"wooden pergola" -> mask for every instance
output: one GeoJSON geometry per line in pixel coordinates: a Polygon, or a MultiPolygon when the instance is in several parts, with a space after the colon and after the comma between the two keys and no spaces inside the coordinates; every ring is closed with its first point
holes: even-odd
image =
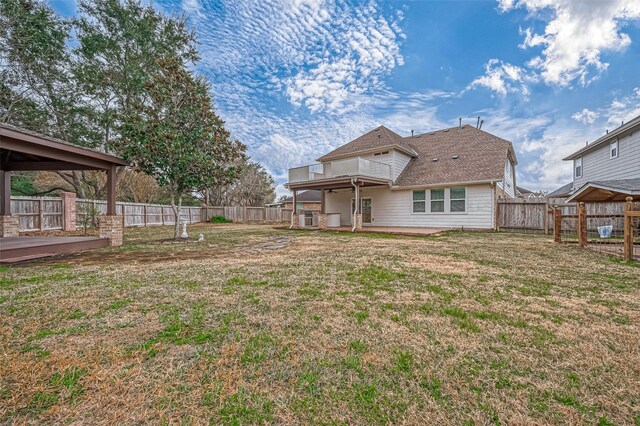
{"type": "Polygon", "coordinates": [[[126,161],[114,156],[69,144],[59,140],[5,124],[0,124],[0,180],[2,191],[2,196],[0,206],[0,216],[10,215],[11,175],[13,171],[57,171],[80,170],[98,170],[105,171],[107,175],[107,215],[116,215],[116,200],[115,195],[117,167],[127,165],[126,161]]]}
{"type": "MultiPolygon", "coordinates": [[[[122,229],[117,230],[121,218],[116,215],[116,190],[117,168],[128,164],[120,158],[100,152],[76,146],[63,141],[6,124],[0,124],[0,227],[2,231],[0,237],[4,237],[2,251],[8,250],[10,242],[7,237],[20,238],[20,242],[12,241],[15,245],[21,246],[20,254],[31,251],[35,255],[38,251],[42,252],[42,246],[38,248],[34,239],[30,245],[25,242],[24,237],[18,237],[18,218],[11,215],[11,176],[14,171],[63,171],[90,170],[105,171],[107,178],[107,210],[104,218],[105,229],[101,229],[101,236],[113,245],[119,245],[121,241],[122,229]]],[[[60,245],[59,239],[55,244],[60,245]]],[[[4,253],[5,258],[9,255],[4,253]]]]}

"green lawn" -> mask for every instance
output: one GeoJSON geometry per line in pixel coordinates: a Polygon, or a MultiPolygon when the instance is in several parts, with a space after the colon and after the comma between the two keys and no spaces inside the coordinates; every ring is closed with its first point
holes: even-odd
{"type": "Polygon", "coordinates": [[[172,234],[170,227],[126,230],[126,245],[0,269],[0,423],[106,423],[321,424],[640,424],[640,267],[569,245],[556,245],[546,236],[455,232],[441,236],[419,237],[291,231],[264,226],[201,224],[189,228],[192,238],[203,232],[206,238],[202,243],[161,243],[172,234]]]}

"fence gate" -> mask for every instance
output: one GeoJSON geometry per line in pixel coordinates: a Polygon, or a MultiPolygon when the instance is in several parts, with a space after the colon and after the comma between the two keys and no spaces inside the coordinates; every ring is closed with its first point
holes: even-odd
{"type": "Polygon", "coordinates": [[[640,260],[640,203],[630,201],[626,202],[610,203],[581,203],[570,209],[554,208],[554,242],[575,243],[583,247],[607,254],[622,257],[626,260],[640,260]]]}

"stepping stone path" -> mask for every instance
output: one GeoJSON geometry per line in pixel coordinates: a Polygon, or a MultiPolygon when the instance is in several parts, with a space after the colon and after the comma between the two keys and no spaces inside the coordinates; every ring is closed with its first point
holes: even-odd
{"type": "Polygon", "coordinates": [[[258,244],[242,249],[242,252],[247,253],[257,253],[265,251],[269,251],[282,249],[288,246],[291,240],[296,237],[292,235],[275,235],[268,237],[266,242],[258,244]]]}

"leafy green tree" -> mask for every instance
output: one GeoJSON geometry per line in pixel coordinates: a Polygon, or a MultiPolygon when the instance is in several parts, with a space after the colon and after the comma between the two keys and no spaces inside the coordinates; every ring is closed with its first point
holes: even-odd
{"type": "MultiPolygon", "coordinates": [[[[67,45],[70,38],[70,23],[56,15],[54,11],[44,3],[33,0],[0,0],[0,121],[16,125],[54,136],[79,145],[91,146],[92,136],[84,121],[84,107],[80,104],[75,81],[72,76],[72,57],[67,45]]],[[[78,189],[82,184],[82,172],[71,173],[59,173],[67,182],[78,189]]]]}
{"type": "Polygon", "coordinates": [[[77,59],[74,69],[75,78],[90,107],[87,116],[99,135],[99,143],[105,150],[109,148],[110,141],[118,138],[121,117],[128,117],[148,101],[147,85],[158,71],[157,58],[173,57],[182,68],[198,60],[194,33],[188,28],[185,20],[179,17],[162,15],[150,5],[144,6],[137,0],[82,0],[79,6],[80,17],[74,20],[78,42],[75,52],[77,59]]]}
{"type": "Polygon", "coordinates": [[[214,176],[226,173],[230,175],[237,173],[235,163],[244,156],[244,146],[231,140],[222,120],[213,111],[208,84],[201,78],[194,77],[175,57],[158,60],[158,71],[146,85],[148,100],[143,104],[135,106],[129,115],[123,117],[122,135],[117,141],[117,148],[134,166],[155,177],[159,185],[168,191],[175,218],[174,238],[179,238],[180,232],[179,212],[184,197],[208,185],[214,176]]]}

